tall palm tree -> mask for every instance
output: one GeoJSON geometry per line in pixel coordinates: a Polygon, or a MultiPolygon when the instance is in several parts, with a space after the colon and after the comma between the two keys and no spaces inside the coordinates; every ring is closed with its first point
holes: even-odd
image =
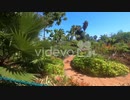
{"type": "Polygon", "coordinates": [[[70,37],[71,35],[70,40],[73,40],[73,38],[75,35],[76,29],[76,25],[72,25],[70,31],[70,37]]]}
{"type": "Polygon", "coordinates": [[[83,24],[83,30],[85,31],[87,29],[88,25],[88,21],[85,21],[83,24]]]}
{"type": "Polygon", "coordinates": [[[62,40],[64,36],[64,30],[62,29],[58,29],[60,30],[56,29],[55,29],[53,34],[52,32],[53,41],[57,43],[59,43],[61,40],[62,42],[62,40]]]}
{"type": "Polygon", "coordinates": [[[74,36],[75,36],[77,40],[80,40],[85,38],[85,31],[88,26],[88,21],[86,21],[84,22],[82,27],[79,25],[75,25],[71,26],[71,28],[69,34],[71,35],[70,40],[72,40],[74,36]],[[83,27],[84,33],[82,30],[83,27]]]}
{"type": "Polygon", "coordinates": [[[70,31],[67,32],[69,32],[70,40],[73,40],[73,37],[77,38],[77,35],[80,35],[78,34],[76,34],[76,32],[81,30],[81,27],[78,25],[72,25],[70,31]]]}

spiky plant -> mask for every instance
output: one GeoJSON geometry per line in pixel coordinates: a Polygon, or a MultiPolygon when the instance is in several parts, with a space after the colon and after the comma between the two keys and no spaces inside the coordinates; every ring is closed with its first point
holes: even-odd
{"type": "Polygon", "coordinates": [[[15,27],[11,29],[11,31],[13,35],[12,45],[14,49],[18,52],[20,52],[19,55],[23,60],[30,59],[34,59],[32,58],[36,57],[35,49],[36,50],[40,49],[41,48],[37,45],[36,44],[34,40],[34,39],[38,37],[39,33],[43,28],[44,27],[43,18],[38,16],[38,15],[32,12],[24,12],[19,19],[19,25],[18,27],[14,26],[15,27]]]}

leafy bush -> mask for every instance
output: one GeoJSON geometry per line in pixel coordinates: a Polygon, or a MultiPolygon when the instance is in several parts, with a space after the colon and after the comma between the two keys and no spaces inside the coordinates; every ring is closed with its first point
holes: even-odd
{"type": "Polygon", "coordinates": [[[117,43],[115,44],[116,50],[118,53],[129,52],[130,52],[130,50],[128,49],[130,49],[128,45],[125,43],[119,42],[121,43],[117,43]]]}
{"type": "Polygon", "coordinates": [[[52,58],[49,60],[52,60],[52,63],[49,63],[44,66],[44,71],[49,74],[51,74],[62,75],[64,72],[63,65],[64,67],[63,62],[61,59],[57,58],[52,58]]]}
{"type": "Polygon", "coordinates": [[[75,57],[71,63],[71,66],[76,70],[88,75],[94,76],[105,77],[113,77],[118,76],[125,75],[129,73],[129,68],[126,66],[120,63],[119,63],[112,61],[106,61],[100,57],[75,57]]]}
{"type": "Polygon", "coordinates": [[[61,59],[53,57],[48,57],[50,56],[46,57],[48,56],[44,57],[41,57],[38,59],[33,60],[32,63],[34,64],[35,68],[40,69],[38,71],[45,75],[48,74],[59,74],[57,75],[63,74],[64,70],[63,69],[64,64],[63,66],[63,61],[61,59]]]}

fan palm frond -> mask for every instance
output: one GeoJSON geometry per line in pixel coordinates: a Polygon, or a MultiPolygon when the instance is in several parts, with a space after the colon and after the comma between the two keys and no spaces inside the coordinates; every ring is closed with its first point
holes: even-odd
{"type": "Polygon", "coordinates": [[[22,15],[19,19],[19,31],[23,32],[22,33],[22,34],[26,34],[28,38],[29,37],[30,39],[34,39],[33,38],[38,36],[39,32],[44,28],[43,18],[38,16],[38,15],[32,12],[25,12],[23,13],[22,14],[22,15]]]}

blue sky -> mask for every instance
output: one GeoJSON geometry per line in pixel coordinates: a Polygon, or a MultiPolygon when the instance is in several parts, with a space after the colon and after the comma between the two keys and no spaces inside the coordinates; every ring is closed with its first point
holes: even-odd
{"type": "Polygon", "coordinates": [[[88,25],[87,30],[86,28],[86,33],[87,33],[91,36],[97,35],[99,37],[100,35],[107,34],[116,33],[120,30],[125,31],[123,32],[127,32],[130,31],[130,12],[66,12],[67,21],[66,19],[66,21],[62,21],[61,25],[59,26],[55,25],[51,28],[49,29],[57,29],[61,28],[65,30],[65,31],[70,30],[71,26],[74,25],[80,25],[82,26],[84,21],[87,20],[89,24],[88,25]]]}

